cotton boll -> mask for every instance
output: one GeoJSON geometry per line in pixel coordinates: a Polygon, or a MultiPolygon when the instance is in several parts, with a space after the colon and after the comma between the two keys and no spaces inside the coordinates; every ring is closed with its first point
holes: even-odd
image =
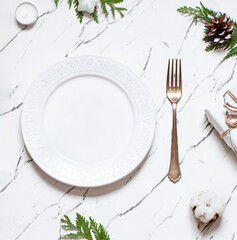
{"type": "Polygon", "coordinates": [[[215,213],[211,208],[204,205],[202,206],[196,207],[195,212],[194,214],[196,218],[198,218],[204,223],[206,223],[210,221],[214,217],[215,213]]]}
{"type": "Polygon", "coordinates": [[[223,213],[226,205],[222,198],[221,198],[215,193],[211,191],[207,190],[205,191],[200,191],[195,193],[192,197],[190,201],[190,204],[196,218],[200,219],[200,221],[198,225],[198,229],[203,223],[207,223],[204,229],[208,229],[223,213]]]}
{"type": "Polygon", "coordinates": [[[190,202],[192,209],[195,207],[200,206],[198,205],[202,205],[206,203],[206,196],[204,191],[199,191],[195,193],[194,193],[192,198],[191,198],[190,202]]]}
{"type": "Polygon", "coordinates": [[[78,12],[79,11],[85,11],[89,13],[93,13],[96,5],[99,3],[99,0],[79,0],[78,12]]]}

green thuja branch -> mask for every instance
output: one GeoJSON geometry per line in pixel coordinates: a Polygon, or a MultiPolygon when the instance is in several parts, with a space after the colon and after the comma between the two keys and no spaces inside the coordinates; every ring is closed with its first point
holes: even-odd
{"type": "MultiPolygon", "coordinates": [[[[69,8],[71,8],[73,1],[74,0],[68,0],[69,8]]],[[[56,0],[58,1],[60,0],[56,0]]]]}
{"type": "MultiPolygon", "coordinates": [[[[111,11],[112,15],[115,19],[115,12],[118,12],[122,18],[123,16],[124,18],[124,11],[127,11],[127,9],[122,7],[118,7],[115,5],[121,3],[125,0],[100,0],[100,4],[103,11],[106,16],[110,15],[109,14],[108,6],[111,11]]],[[[80,0],[67,0],[70,9],[71,8],[73,4],[73,7],[75,12],[78,19],[79,19],[80,23],[83,21],[83,12],[78,10],[78,7],[80,3],[80,0]]],[[[98,10],[96,6],[95,9],[91,16],[95,22],[99,23],[98,16],[98,10]]],[[[60,0],[54,0],[55,5],[58,6],[60,0]]]]}
{"type": "MultiPolygon", "coordinates": [[[[79,4],[78,0],[73,0],[73,2],[74,9],[76,14],[77,20],[78,18],[81,24],[83,20],[83,12],[79,11],[78,8],[79,4]]],[[[69,3],[69,7],[71,7],[72,2],[70,5],[69,3]]],[[[72,1],[72,0],[71,1],[69,0],[71,3],[72,1]]]]}
{"type": "Polygon", "coordinates": [[[94,21],[98,23],[99,22],[98,19],[98,14],[97,7],[95,7],[95,9],[93,13],[92,12],[92,16],[94,20],[94,21]]]}
{"type": "Polygon", "coordinates": [[[108,15],[108,11],[106,7],[106,4],[110,7],[113,17],[115,17],[115,11],[117,11],[121,16],[122,17],[124,16],[123,11],[124,11],[128,10],[126,8],[116,7],[115,4],[123,2],[123,0],[100,0],[101,6],[105,14],[108,15]]]}
{"type": "Polygon", "coordinates": [[[216,15],[216,12],[207,8],[200,2],[201,7],[197,6],[194,8],[185,6],[183,7],[178,8],[177,11],[181,13],[181,14],[185,14],[191,16],[193,16],[193,18],[196,24],[197,24],[198,20],[199,20],[206,22],[211,22],[210,15],[216,15]]]}
{"type": "MultiPolygon", "coordinates": [[[[227,54],[224,58],[225,60],[231,57],[236,56],[237,56],[237,46],[236,48],[237,42],[237,25],[236,21],[233,21],[233,26],[235,29],[232,34],[231,38],[226,41],[223,43],[216,43],[211,41],[210,39],[211,38],[206,35],[204,36],[203,40],[205,43],[209,43],[210,44],[206,47],[205,51],[209,52],[210,51],[220,49],[228,50],[227,54]]],[[[197,6],[194,8],[185,6],[183,7],[178,8],[177,10],[179,13],[193,17],[194,22],[197,24],[198,21],[205,23],[211,23],[212,21],[212,17],[217,15],[217,12],[206,7],[200,2],[200,6],[201,7],[197,6]]],[[[208,29],[206,28],[205,27],[204,32],[206,34],[208,33],[208,29]]],[[[223,13],[219,13],[221,18],[222,15],[223,17],[223,13]]],[[[227,19],[228,17],[231,21],[232,20],[230,17],[226,16],[227,19]]]]}
{"type": "Polygon", "coordinates": [[[56,6],[58,6],[59,0],[54,0],[56,6]]]}
{"type": "Polygon", "coordinates": [[[90,217],[88,221],[83,216],[78,213],[76,215],[76,222],[74,225],[71,221],[68,216],[65,215],[63,219],[61,219],[62,227],[63,229],[68,230],[73,230],[77,232],[73,233],[70,233],[65,235],[60,238],[63,239],[78,239],[97,240],[110,240],[110,238],[107,232],[104,227],[100,224],[98,224],[95,220],[90,217]]]}

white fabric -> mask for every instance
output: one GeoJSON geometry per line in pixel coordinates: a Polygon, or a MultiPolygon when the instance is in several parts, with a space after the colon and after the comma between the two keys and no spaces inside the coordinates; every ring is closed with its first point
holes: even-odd
{"type": "MultiPolygon", "coordinates": [[[[217,131],[220,135],[228,129],[228,127],[225,122],[225,118],[227,110],[227,109],[223,107],[224,102],[229,102],[232,106],[237,106],[237,102],[236,104],[227,94],[221,98],[216,101],[208,107],[205,111],[207,117],[209,121],[217,131]]],[[[224,136],[224,140],[230,148],[232,148],[235,153],[237,154],[237,128],[234,129],[224,136]]],[[[237,98],[237,86],[235,89],[231,90],[231,91],[237,98]]],[[[237,120],[237,119],[233,119],[234,121],[237,120]]]]}

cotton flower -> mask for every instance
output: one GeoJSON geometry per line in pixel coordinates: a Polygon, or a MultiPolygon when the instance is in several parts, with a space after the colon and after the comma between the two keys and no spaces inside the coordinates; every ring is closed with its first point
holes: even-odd
{"type": "Polygon", "coordinates": [[[204,230],[209,228],[223,213],[226,205],[222,198],[221,198],[216,194],[213,192],[206,190],[207,191],[202,191],[195,193],[191,199],[190,203],[193,211],[196,218],[200,219],[198,226],[199,229],[201,225],[206,224],[206,226],[204,226],[204,230]]]}
{"type": "Polygon", "coordinates": [[[93,13],[96,5],[99,3],[99,0],[79,0],[79,4],[78,9],[80,11],[85,11],[89,13],[93,13]]]}

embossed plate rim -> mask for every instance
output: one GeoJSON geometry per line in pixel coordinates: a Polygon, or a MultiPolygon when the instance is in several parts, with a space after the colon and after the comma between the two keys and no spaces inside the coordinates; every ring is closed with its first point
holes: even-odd
{"type": "Polygon", "coordinates": [[[152,98],[141,80],[125,66],[111,59],[103,57],[90,55],[92,56],[82,56],[69,58],[54,65],[39,76],[32,84],[26,95],[22,110],[21,123],[23,138],[28,151],[31,156],[40,168],[50,176],[66,184],[82,187],[94,187],[103,186],[118,181],[126,176],[139,166],[146,156],[151,146],[153,140],[155,129],[155,111],[152,98]],[[107,166],[102,169],[98,169],[86,172],[82,169],[74,169],[67,164],[52,158],[49,152],[42,142],[40,134],[40,110],[44,102],[44,97],[50,90],[54,86],[60,83],[60,79],[66,78],[74,73],[93,72],[94,75],[97,72],[99,76],[104,75],[109,78],[120,87],[125,88],[127,93],[131,95],[131,99],[133,99],[139,118],[139,123],[136,132],[136,136],[133,141],[132,146],[125,157],[111,166],[107,166]]]}

